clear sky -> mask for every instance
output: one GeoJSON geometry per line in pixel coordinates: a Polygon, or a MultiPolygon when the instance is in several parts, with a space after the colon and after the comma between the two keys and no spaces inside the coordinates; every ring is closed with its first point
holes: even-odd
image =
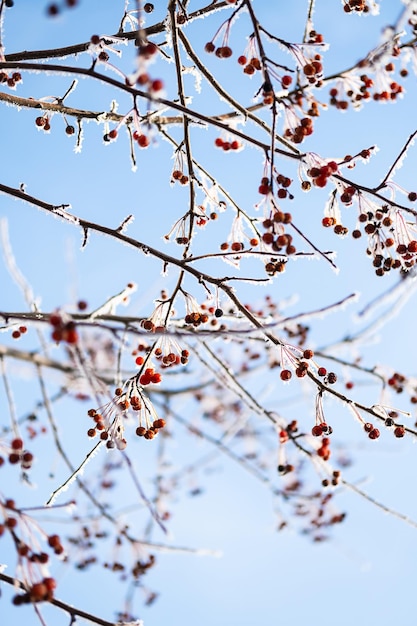
{"type": "MultiPolygon", "coordinates": [[[[290,527],[277,533],[281,509],[286,516],[292,510],[241,466],[219,453],[197,473],[182,473],[177,495],[167,504],[171,513],[168,538],[155,529],[151,540],[173,546],[208,550],[202,557],[181,550],[157,554],[157,565],[143,580],[145,587],[159,594],[155,604],[144,608],[139,592],[133,608],[148,626],[230,626],[307,624],[326,626],[414,624],[417,530],[348,490],[335,490],[335,510],[348,512],[344,523],[335,527],[328,542],[315,543],[298,531],[303,520],[293,519],[290,527]]],[[[171,145],[156,136],[148,149],[137,153],[137,170],[132,172],[127,134],[121,131],[117,142],[103,143],[103,125],[86,123],[81,153],[74,152],[76,138],[65,135],[65,123],[59,115],[52,117],[50,134],[35,128],[36,111],[18,110],[0,101],[1,183],[17,188],[22,182],[29,194],[55,204],[69,203],[75,215],[116,228],[129,213],[135,216],[129,235],[174,255],[179,250],[162,238],[187,207],[188,190],[168,184],[173,165],[171,145]]],[[[5,218],[15,259],[44,312],[85,299],[93,310],[131,281],[139,285],[126,311],[136,316],[150,315],[161,288],[173,289],[178,275],[171,267],[164,278],[159,263],[111,240],[94,234],[83,251],[81,231],[28,205],[0,195],[0,218],[5,218]]],[[[375,309],[367,321],[356,316],[370,301],[396,284],[398,277],[378,278],[364,252],[365,240],[339,239],[320,226],[327,192],[315,189],[309,194],[298,193],[291,209],[295,220],[321,250],[337,249],[338,274],[324,261],[300,259],[271,285],[239,285],[239,296],[260,306],[267,294],[287,304],[287,315],[332,304],[356,292],[359,297],[345,310],[312,320],[314,349],[326,346],[364,327],[385,308],[375,309]]],[[[405,82],[405,97],[394,104],[370,103],[359,112],[323,111],[303,149],[338,159],[375,145],[380,148],[369,164],[358,163],[352,177],[373,187],[382,179],[416,125],[416,83],[412,72],[405,82]]],[[[342,457],[346,448],[353,462],[345,477],[379,501],[417,521],[417,505],[413,490],[417,456],[411,438],[400,441],[384,434],[379,442],[369,442],[346,409],[334,399],[327,404],[342,457]]],[[[65,46],[118,31],[124,0],[80,0],[79,7],[65,10],[55,20],[46,16],[45,1],[15,0],[15,6],[7,11],[2,34],[6,53],[65,46]]],[[[318,1],[313,24],[331,46],[324,56],[325,75],[349,68],[379,43],[382,26],[394,23],[405,2],[382,0],[380,16],[344,16],[341,1],[318,1]]],[[[233,156],[214,149],[215,130],[192,128],[193,154],[248,212],[259,199],[257,189],[263,166],[263,153],[249,145],[233,156]]],[[[231,32],[233,59],[219,60],[201,52],[227,14],[220,11],[206,20],[198,20],[184,30],[195,48],[230,93],[245,105],[250,104],[260,84],[244,76],[236,63],[250,33],[246,14],[237,20],[231,32]]],[[[126,583],[99,567],[75,574],[61,563],[54,572],[59,583],[57,597],[111,621],[126,592],[126,583]]],[[[410,375],[416,374],[413,346],[415,342],[414,282],[409,281],[409,298],[400,311],[361,346],[364,365],[385,364],[410,375]]],[[[284,387],[273,376],[250,383],[268,407],[307,422],[314,416],[314,399],[295,381],[284,387]]],[[[294,42],[302,40],[308,2],[281,3],[253,1],[259,19],[268,31],[294,42]]],[[[86,437],[86,405],[66,399],[55,408],[61,434],[76,463],[81,461],[92,444],[86,437]]],[[[14,489],[31,504],[41,504],[69,473],[55,454],[45,474],[43,439],[32,441],[38,460],[32,471],[37,490],[14,489]]],[[[19,417],[33,411],[40,390],[30,368],[13,361],[9,367],[19,417]]],[[[196,463],[214,450],[209,443],[190,438],[178,421],[168,460],[179,468],[196,463]]],[[[71,76],[27,73],[14,94],[26,97],[62,96],[70,85],[71,76]]],[[[82,78],[66,104],[83,109],[107,111],[115,94],[111,88],[82,78]]],[[[192,107],[211,115],[231,110],[203,80],[201,94],[194,91],[195,75],[184,73],[187,93],[193,94],[192,107]]],[[[4,261],[0,266],[0,311],[23,311],[27,306],[4,261]]],[[[135,440],[129,449],[144,490],[153,493],[154,453],[135,440]]],[[[31,607],[10,607],[11,592],[4,584],[0,601],[1,624],[39,624],[31,607]]],[[[228,237],[231,211],[197,235],[195,251],[207,251],[228,237]]],[[[162,59],[150,67],[154,76],[164,78],[166,98],[176,98],[173,65],[162,59]]],[[[415,187],[416,153],[412,147],[395,181],[409,191],[415,187]]],[[[355,398],[368,404],[378,403],[379,386],[359,374],[355,398]]],[[[138,499],[131,482],[119,480],[114,495],[118,509],[128,509],[138,499]]],[[[53,608],[41,607],[48,626],[67,626],[70,618],[53,608]]],[[[194,415],[195,403],[185,400],[176,410],[202,427],[204,419],[194,415]]],[[[124,56],[113,60],[128,72],[134,68],[134,51],[120,46],[124,56]]],[[[147,26],[165,18],[167,2],[155,0],[155,12],[147,18],[147,26]]],[[[85,469],[97,476],[109,456],[101,451],[85,469]]],[[[17,345],[5,334],[4,344],[29,350],[38,344],[34,333],[17,345]]],[[[1,426],[9,424],[8,407],[3,388],[0,392],[1,426]]],[[[13,472],[1,469],[0,492],[6,496],[13,472]]],[[[235,271],[214,261],[200,267],[220,274],[235,271]]],[[[352,208],[345,208],[346,225],[354,229],[356,214],[352,208]]],[[[7,561],[10,550],[4,539],[0,541],[0,563],[7,561]]],[[[60,385],[56,373],[47,374],[50,393],[60,385]]],[[[86,67],[86,54],[62,62],[86,67]]],[[[200,301],[205,292],[188,281],[187,285],[200,301]]],[[[118,100],[118,113],[128,112],[129,100],[118,100]]],[[[328,103],[328,88],[324,86],[317,99],[328,103]]],[[[405,399],[392,398],[404,411],[410,408],[405,399]]],[[[291,64],[290,58],[275,48],[280,62],[291,64]]],[[[248,124],[251,135],[264,138],[261,132],[248,124]]],[[[352,372],[341,370],[341,380],[348,380],[352,372]]],[[[341,350],[340,357],[353,359],[351,352],[341,350]]],[[[139,511],[132,523],[144,525],[139,511]]],[[[78,496],[71,488],[61,499],[78,496]]],[[[49,517],[61,521],[64,515],[58,511],[49,517]]],[[[241,264],[244,272],[252,272],[250,264],[241,264]]],[[[277,167],[292,169],[284,159],[277,167]]],[[[180,125],[171,132],[181,139],[180,125]]],[[[13,575],[13,557],[6,573],[13,575]]],[[[59,348],[53,348],[51,355],[59,358],[59,348]]],[[[190,12],[200,5],[192,0],[190,12]]]]}

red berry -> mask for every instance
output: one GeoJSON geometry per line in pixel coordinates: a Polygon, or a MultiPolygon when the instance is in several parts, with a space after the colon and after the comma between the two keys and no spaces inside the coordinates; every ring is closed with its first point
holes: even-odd
{"type": "Polygon", "coordinates": [[[51,314],[49,320],[50,324],[55,327],[60,326],[62,323],[62,317],[57,314],[51,314]]]}
{"type": "Polygon", "coordinates": [[[262,195],[267,195],[270,191],[271,189],[269,185],[267,184],[261,184],[258,189],[258,192],[262,195]]]}
{"type": "Polygon", "coordinates": [[[158,92],[156,91],[161,91],[164,87],[163,81],[159,79],[155,79],[157,80],[153,80],[151,86],[152,91],[158,92]]]}
{"type": "Polygon", "coordinates": [[[394,433],[395,437],[400,438],[404,437],[405,434],[405,430],[403,426],[397,426],[394,431],[394,433]]]}
{"type": "Polygon", "coordinates": [[[327,175],[326,177],[323,173],[316,178],[314,180],[314,184],[318,187],[322,188],[326,186],[327,182],[327,175]]]}
{"type": "Polygon", "coordinates": [[[145,135],[140,135],[137,140],[138,144],[140,147],[145,148],[149,146],[150,142],[149,138],[145,135]]]}
{"type": "Polygon", "coordinates": [[[139,85],[146,85],[149,81],[150,79],[148,74],[146,73],[142,73],[144,74],[140,74],[136,80],[136,83],[139,85]]]}
{"type": "Polygon", "coordinates": [[[150,57],[154,55],[158,51],[158,47],[155,43],[151,42],[147,43],[143,50],[146,57],[150,57]]]}
{"type": "Polygon", "coordinates": [[[219,47],[216,51],[216,56],[218,56],[220,58],[228,58],[232,56],[232,49],[228,46],[221,46],[223,47],[219,47]]]}
{"type": "Polygon", "coordinates": [[[76,344],[78,341],[78,334],[75,328],[71,328],[69,329],[64,331],[64,337],[65,341],[69,344],[76,344]]]}
{"type": "Polygon", "coordinates": [[[292,376],[292,372],[290,371],[291,370],[285,369],[280,372],[280,376],[281,380],[286,381],[290,380],[292,376]]]}

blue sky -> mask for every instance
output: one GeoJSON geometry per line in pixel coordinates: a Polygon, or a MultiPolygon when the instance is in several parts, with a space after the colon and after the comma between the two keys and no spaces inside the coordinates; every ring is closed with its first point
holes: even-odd
{"type": "MultiPolygon", "coordinates": [[[[283,507],[259,481],[220,454],[197,475],[184,479],[172,508],[168,540],[155,530],[152,540],[222,553],[222,558],[175,552],[157,555],[158,564],[143,583],[161,594],[153,607],[143,607],[139,593],[134,607],[147,626],[171,623],[202,626],[299,624],[344,625],[374,623],[385,626],[394,622],[407,626],[414,623],[414,595],[416,530],[346,489],[337,494],[337,509],[349,512],[344,523],[333,530],[331,541],[315,544],[292,528],[277,533],[277,508],[283,507]],[[201,483],[203,494],[192,498],[190,492],[201,483]]],[[[178,253],[175,244],[163,242],[163,235],[184,211],[189,197],[186,189],[168,184],[173,163],[171,146],[158,138],[149,149],[138,154],[138,171],[132,172],[127,137],[122,131],[117,141],[107,145],[102,141],[103,127],[91,122],[85,126],[82,153],[74,153],[75,137],[66,137],[64,120],[54,115],[50,135],[35,129],[35,111],[18,110],[0,103],[0,128],[3,150],[0,183],[17,187],[24,182],[28,193],[55,204],[70,203],[74,214],[115,228],[130,212],[136,216],[128,234],[172,253],[178,253]]],[[[1,195],[0,216],[7,218],[10,241],[19,267],[46,312],[85,297],[93,309],[133,280],[139,286],[127,310],[137,316],[150,314],[161,287],[173,288],[178,274],[170,268],[167,278],[161,277],[161,264],[107,238],[94,234],[82,252],[80,231],[30,206],[1,195]]],[[[361,328],[355,316],[369,301],[395,284],[396,277],[377,278],[364,252],[365,240],[339,239],[320,226],[327,191],[315,190],[309,194],[298,193],[292,210],[295,220],[319,247],[329,250],[337,246],[338,275],[323,261],[299,260],[271,286],[239,286],[241,298],[260,303],[268,293],[282,301],[295,300],[287,309],[289,315],[333,303],[356,291],[361,296],[342,312],[313,320],[313,348],[319,348],[361,328]]],[[[356,181],[377,185],[415,127],[416,76],[410,75],[406,83],[406,95],[393,106],[371,103],[358,113],[326,110],[315,123],[315,132],[304,148],[330,159],[377,144],[380,149],[368,165],[358,164],[353,174],[356,181]]],[[[355,460],[346,477],[377,500],[417,521],[417,506],[412,494],[416,464],[414,442],[383,435],[378,443],[368,441],[343,407],[334,400],[326,405],[340,441],[355,460]]],[[[45,16],[45,3],[16,0],[14,8],[7,11],[3,32],[6,53],[67,45],[117,31],[123,6],[122,0],[85,0],[53,21],[45,16]]],[[[327,73],[349,67],[378,43],[382,26],[394,22],[403,4],[384,0],[379,17],[344,16],[340,2],[317,3],[314,25],[331,44],[324,61],[327,73]]],[[[192,129],[194,155],[248,211],[259,199],[257,189],[262,171],[262,153],[248,146],[236,156],[213,149],[214,130],[192,129]]],[[[110,620],[125,595],[126,585],[101,568],[75,574],[62,563],[56,570],[60,598],[110,620]]],[[[415,362],[410,346],[415,334],[414,298],[412,294],[398,316],[389,321],[363,349],[364,364],[384,363],[415,376],[415,362]]],[[[307,2],[301,0],[283,8],[262,0],[253,3],[259,19],[271,31],[296,42],[302,38],[307,2]]],[[[313,415],[313,400],[294,380],[283,389],[274,380],[259,380],[253,386],[269,406],[306,420],[313,415]]],[[[85,406],[67,399],[55,406],[63,438],[75,459],[81,460],[92,445],[86,438],[85,406]]],[[[241,102],[249,104],[258,86],[255,80],[244,80],[234,62],[203,56],[208,66],[241,102]]],[[[67,104],[71,106],[105,111],[115,96],[110,88],[82,78],[67,104]]],[[[40,394],[37,381],[14,361],[9,368],[19,416],[31,411],[40,394]]],[[[68,473],[56,454],[48,474],[39,460],[32,475],[39,489],[24,492],[29,503],[43,502],[68,473]]],[[[70,83],[68,76],[46,76],[28,73],[15,94],[36,97],[63,95],[70,83]]],[[[175,424],[177,439],[168,455],[174,464],[191,463],[213,450],[208,444],[189,438],[180,424],[175,424]]],[[[25,301],[3,263],[0,267],[1,311],[25,310],[25,301]]],[[[155,454],[135,441],[131,449],[139,476],[151,494],[155,454]]],[[[218,13],[209,19],[197,22],[185,30],[199,52],[227,14],[218,13]]],[[[39,623],[31,607],[11,608],[9,589],[3,587],[0,609],[5,625],[20,617],[29,626],[39,623]]],[[[197,234],[196,250],[213,248],[213,241],[221,243],[230,228],[228,213],[211,228],[197,234]]],[[[229,110],[203,81],[202,93],[193,95],[193,107],[217,113],[229,110]]],[[[415,152],[412,148],[395,181],[410,191],[415,185],[415,152]]],[[[248,34],[247,16],[242,16],[232,29],[231,44],[237,56],[248,34]]],[[[161,60],[151,70],[165,79],[167,98],[176,97],[172,66],[161,60]]],[[[379,388],[361,377],[354,397],[370,404],[378,400],[379,388]]],[[[119,481],[115,495],[118,508],[136,501],[131,482],[119,481]]],[[[42,608],[47,624],[68,625],[68,616],[48,607],[42,608]]],[[[101,472],[106,453],[100,452],[85,470],[95,475],[101,472]]],[[[164,18],[167,3],[157,0],[151,22],[164,18]]],[[[120,62],[127,72],[132,70],[133,55],[127,48],[120,62]]],[[[200,265],[208,271],[228,272],[231,267],[209,262],[200,265]]],[[[34,332],[19,344],[24,350],[37,345],[34,332]]],[[[16,476],[3,469],[2,494],[16,476]]],[[[346,208],[346,224],[352,229],[356,218],[353,208],[346,208]]],[[[179,408],[192,418],[195,405],[188,400],[179,408]]],[[[33,442],[34,452],[43,459],[42,438],[33,442]]],[[[6,562],[10,548],[0,543],[0,562],[6,562]]],[[[52,391],[60,382],[52,372],[46,381],[52,391]]],[[[193,93],[194,77],[185,75],[186,89],[193,93]]],[[[410,409],[404,398],[393,398],[402,409],[410,409]]],[[[121,97],[118,111],[123,112],[130,104],[121,97]]],[[[8,411],[4,395],[0,395],[3,415],[8,411]]],[[[172,130],[175,137],[181,137],[181,127],[172,130]]],[[[318,97],[327,102],[326,87],[318,97]]],[[[204,298],[203,290],[196,289],[196,298],[204,298]]],[[[74,63],[85,64],[84,54],[74,63]]],[[[143,524],[139,513],[133,523],[143,524]]],[[[190,1],[190,11],[199,5],[190,1]]]]}

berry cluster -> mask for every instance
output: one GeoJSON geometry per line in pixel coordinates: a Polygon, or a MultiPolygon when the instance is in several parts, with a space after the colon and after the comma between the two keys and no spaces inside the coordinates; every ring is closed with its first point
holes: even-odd
{"type": "Polygon", "coordinates": [[[22,325],[17,329],[13,330],[11,335],[13,339],[18,339],[22,336],[21,335],[26,333],[27,331],[27,327],[22,325]]]}
{"type": "Polygon", "coordinates": [[[316,437],[317,437],[328,434],[332,434],[332,427],[330,426],[325,422],[321,422],[321,423],[315,425],[312,429],[312,435],[316,437]]]}
{"type": "Polygon", "coordinates": [[[58,3],[53,3],[49,4],[46,10],[48,16],[52,17],[56,17],[60,13],[62,9],[69,8],[74,8],[77,4],[78,0],[65,0],[61,3],[61,7],[58,3]]]}
{"type": "Polygon", "coordinates": [[[215,139],[215,146],[225,151],[230,151],[230,150],[234,151],[238,150],[243,147],[242,146],[242,145],[239,141],[235,140],[230,141],[224,140],[220,137],[219,137],[215,139]]]}
{"type": "Polygon", "coordinates": [[[188,363],[189,355],[189,351],[185,349],[181,350],[180,354],[172,352],[165,354],[163,352],[163,348],[157,347],[154,351],[155,358],[161,361],[163,368],[170,367],[177,365],[185,365],[188,363]]]}
{"type": "Polygon", "coordinates": [[[271,216],[263,220],[262,225],[266,232],[262,236],[263,243],[271,246],[272,250],[276,252],[284,252],[288,255],[292,255],[296,253],[296,249],[292,242],[293,239],[291,234],[285,232],[285,225],[291,224],[292,218],[291,213],[276,210],[271,213],[271,216]]]}
{"type": "Polygon", "coordinates": [[[297,144],[302,143],[305,137],[311,135],[313,132],[313,120],[309,117],[304,117],[299,120],[298,126],[297,124],[292,128],[287,127],[284,132],[284,136],[288,139],[297,144]]]}
{"type": "Polygon", "coordinates": [[[152,320],[153,319],[146,319],[141,322],[141,326],[147,331],[151,332],[155,332],[158,328],[159,331],[159,327],[156,326],[152,320]]]}
{"type": "MultiPolygon", "coordinates": [[[[161,429],[165,427],[166,423],[164,419],[160,418],[154,420],[152,426],[146,428],[143,426],[138,426],[136,429],[136,435],[140,437],[144,437],[146,439],[153,439],[158,433],[161,429]]],[[[132,402],[132,409],[136,410],[135,407],[132,402]]]]}
{"type": "Polygon", "coordinates": [[[36,603],[44,601],[50,602],[53,598],[56,585],[55,579],[50,577],[45,577],[39,582],[33,583],[26,592],[17,594],[14,596],[12,601],[15,606],[32,603],[36,603]]]}
{"type": "Polygon", "coordinates": [[[304,74],[307,79],[308,83],[313,84],[320,84],[323,71],[322,58],[320,54],[316,54],[313,59],[312,59],[304,65],[303,64],[302,70],[304,74]]]}
{"type": "Polygon", "coordinates": [[[380,71],[384,73],[383,80],[379,80],[384,84],[379,91],[375,91],[371,94],[371,89],[374,85],[374,81],[365,73],[360,76],[361,85],[357,88],[348,84],[341,94],[340,81],[338,87],[332,87],[329,92],[330,98],[330,104],[340,110],[346,110],[349,106],[349,101],[354,107],[358,107],[363,100],[368,100],[371,98],[376,101],[386,101],[395,100],[399,94],[403,93],[403,87],[397,82],[390,79],[388,73],[394,71],[395,67],[393,63],[389,63],[380,71]]]}
{"type": "Polygon", "coordinates": [[[296,340],[299,347],[304,346],[307,341],[310,328],[298,322],[297,324],[289,326],[284,326],[283,330],[285,331],[289,339],[296,340]]]}
{"type": "Polygon", "coordinates": [[[101,38],[97,35],[92,35],[90,39],[90,44],[89,48],[91,53],[95,55],[98,60],[104,63],[108,62],[110,57],[106,49],[110,49],[103,38],[101,38]]]}
{"type": "Polygon", "coordinates": [[[259,58],[254,56],[248,59],[246,55],[240,55],[237,61],[239,65],[243,66],[243,72],[248,75],[253,75],[257,71],[262,71],[262,66],[259,58]]]}
{"type": "Polygon", "coordinates": [[[50,122],[50,117],[46,114],[42,115],[44,116],[39,116],[35,118],[35,123],[38,128],[42,129],[46,132],[48,132],[49,131],[51,127],[50,122]]]}
{"type": "Polygon", "coordinates": [[[294,471],[294,466],[291,464],[288,463],[284,464],[280,464],[277,466],[277,470],[280,475],[285,475],[289,473],[294,471]]]}
{"type": "MultiPolygon", "coordinates": [[[[398,411],[390,410],[385,420],[385,426],[388,428],[395,426],[393,433],[396,438],[401,438],[405,436],[406,430],[404,426],[395,424],[394,419],[398,418],[398,411]]],[[[417,398],[414,398],[414,399],[417,403],[417,398]]],[[[412,403],[413,402],[413,398],[411,398],[412,403]]]]}
{"type": "Polygon", "coordinates": [[[160,93],[164,88],[164,83],[160,78],[152,79],[147,70],[147,66],[157,54],[159,50],[158,46],[152,42],[148,42],[138,47],[139,65],[139,69],[133,74],[125,78],[126,85],[131,86],[136,85],[140,87],[146,87],[150,94],[156,96],[160,95],[160,93]]]}
{"type": "Polygon", "coordinates": [[[311,177],[313,181],[313,185],[317,187],[322,188],[326,186],[329,177],[330,177],[338,171],[338,164],[334,161],[330,161],[325,164],[319,167],[313,167],[308,170],[307,174],[311,177]]]}
{"type": "Polygon", "coordinates": [[[121,422],[121,413],[125,413],[130,408],[137,415],[139,424],[136,430],[136,434],[147,439],[153,439],[166,424],[165,420],[158,418],[154,409],[149,399],[145,397],[137,383],[143,386],[160,382],[161,376],[152,368],[147,368],[144,373],[138,375],[126,383],[127,387],[125,391],[121,388],[115,389],[115,398],[99,412],[95,409],[90,409],[87,414],[95,421],[95,427],[88,430],[88,436],[93,437],[100,431],[100,439],[105,441],[108,448],[124,449],[127,443],[123,436],[123,426],[121,422]]]}
{"type": "Polygon", "coordinates": [[[276,178],[277,186],[278,184],[277,197],[280,199],[284,199],[288,197],[289,199],[293,199],[294,196],[288,192],[288,187],[290,187],[292,180],[288,177],[281,174],[278,174],[276,178]]]}
{"type": "Polygon", "coordinates": [[[148,147],[150,143],[149,137],[146,135],[136,130],[135,129],[132,136],[134,141],[136,141],[139,147],[144,148],[148,147]]]}
{"type": "Polygon", "coordinates": [[[314,29],[310,31],[308,35],[308,39],[307,43],[314,44],[320,44],[324,42],[324,36],[320,33],[316,33],[318,32],[314,29]]]}
{"type": "Polygon", "coordinates": [[[104,421],[104,416],[100,413],[99,413],[94,409],[88,409],[88,416],[92,418],[95,423],[95,427],[88,429],[87,434],[91,438],[95,437],[98,431],[101,433],[100,438],[104,440],[108,438],[104,421]]]}
{"type": "Polygon", "coordinates": [[[269,105],[273,104],[275,95],[274,92],[272,84],[268,81],[265,81],[262,86],[261,90],[262,92],[263,104],[268,105],[269,105]]]}
{"type": "Polygon", "coordinates": [[[174,169],[171,175],[171,178],[173,182],[177,181],[182,185],[187,185],[189,181],[189,177],[180,170],[178,169],[174,169]]]}
{"type": "Polygon", "coordinates": [[[352,202],[353,196],[354,196],[356,192],[356,188],[353,186],[348,185],[350,186],[345,187],[341,193],[340,196],[340,200],[343,204],[350,205],[352,202]]]}
{"type": "Polygon", "coordinates": [[[148,61],[154,57],[157,53],[158,51],[158,47],[155,43],[151,42],[147,42],[147,43],[140,46],[138,50],[139,57],[144,60],[148,61]]]}
{"type": "Polygon", "coordinates": [[[368,422],[364,424],[364,429],[370,439],[373,440],[377,439],[380,437],[380,433],[379,429],[375,428],[373,424],[368,422]]]}
{"type": "Polygon", "coordinates": [[[137,77],[136,83],[141,86],[147,86],[149,91],[155,94],[162,91],[164,88],[164,82],[160,79],[151,79],[147,73],[142,73],[137,77]]]}
{"type": "Polygon", "coordinates": [[[327,487],[331,484],[332,486],[336,486],[339,484],[341,475],[340,470],[335,470],[332,472],[332,476],[331,481],[328,479],[323,479],[322,481],[322,485],[323,487],[327,487]]]}
{"type": "MultiPolygon", "coordinates": [[[[367,250],[367,254],[373,257],[373,264],[376,269],[375,272],[377,276],[381,276],[393,269],[398,269],[402,268],[407,271],[414,266],[417,260],[417,240],[408,235],[403,237],[403,241],[399,242],[394,238],[394,230],[393,219],[390,215],[390,211],[389,206],[385,205],[377,208],[375,211],[367,211],[359,214],[358,220],[363,226],[364,231],[369,237],[370,244],[367,250]],[[397,258],[393,258],[391,250],[395,251],[397,258]],[[390,251],[385,257],[383,253],[386,250],[390,251]],[[384,232],[385,228],[389,232],[384,232]]],[[[358,227],[352,232],[352,236],[356,239],[361,238],[361,232],[358,227]]],[[[413,197],[414,192],[410,192],[409,197],[413,197]]]]}
{"type": "Polygon", "coordinates": [[[233,53],[231,48],[227,45],[223,45],[216,48],[216,47],[212,41],[205,43],[205,48],[204,48],[207,53],[215,53],[215,55],[219,58],[229,58],[231,57],[233,53]]]}
{"type": "MultiPolygon", "coordinates": [[[[294,366],[295,375],[299,378],[302,378],[307,375],[307,372],[310,366],[308,360],[312,359],[314,355],[313,351],[309,349],[305,349],[302,353],[300,353],[301,358],[291,359],[294,366]]],[[[289,381],[292,377],[292,371],[289,369],[281,369],[280,376],[281,380],[285,381],[289,381]]]]}
{"type": "MultiPolygon", "coordinates": [[[[22,470],[28,470],[31,468],[33,461],[33,454],[24,448],[23,440],[18,436],[11,441],[10,446],[7,450],[8,459],[9,463],[13,465],[20,464],[22,470]]],[[[4,463],[4,458],[0,455],[0,468],[4,463]]]]}
{"type": "MultiPolygon", "coordinates": [[[[234,242],[233,240],[230,244],[227,242],[223,242],[220,246],[220,250],[225,251],[229,250],[229,247],[232,252],[239,252],[243,250],[244,250],[244,243],[240,241],[235,240],[234,242]]],[[[259,244],[259,239],[255,237],[253,237],[249,239],[249,243],[252,248],[258,246],[259,244]]]]}
{"type": "Polygon", "coordinates": [[[53,328],[51,336],[53,341],[57,342],[64,341],[68,344],[72,345],[77,343],[79,338],[75,323],[72,320],[66,321],[58,314],[55,313],[50,315],[49,322],[53,328]]]}
{"type": "Polygon", "coordinates": [[[285,271],[286,264],[287,260],[278,260],[274,258],[271,257],[269,261],[265,264],[265,270],[268,275],[268,276],[272,277],[277,273],[281,273],[285,271]]]}
{"type": "Polygon", "coordinates": [[[317,454],[323,461],[327,461],[330,457],[331,453],[330,446],[330,438],[328,437],[324,437],[322,438],[320,447],[317,450],[317,454]]]}
{"type": "Polygon", "coordinates": [[[7,84],[7,86],[11,88],[15,88],[16,84],[22,81],[22,77],[20,72],[13,72],[13,73],[9,75],[8,73],[4,71],[0,71],[0,84],[8,83],[7,84]]]}
{"type": "MultiPolygon", "coordinates": [[[[146,370],[141,374],[139,378],[139,382],[141,386],[146,386],[152,384],[159,384],[162,379],[162,375],[158,372],[156,372],[154,368],[150,367],[144,369],[146,370]]],[[[116,389],[116,395],[118,395],[117,390],[116,389]]],[[[126,399],[125,402],[129,402],[126,399]]]]}
{"type": "Polygon", "coordinates": [[[357,12],[368,13],[370,9],[370,8],[366,0],[348,0],[344,5],[343,9],[347,13],[353,12],[357,12]]]}
{"type": "Polygon", "coordinates": [[[393,372],[395,373],[389,378],[387,382],[390,387],[397,393],[402,393],[404,389],[404,384],[406,380],[405,376],[397,372],[393,372]]]}
{"type": "MultiPolygon", "coordinates": [[[[47,552],[40,551],[38,539],[32,536],[35,532],[39,532],[39,526],[28,515],[17,509],[15,501],[10,498],[0,502],[0,507],[3,517],[3,521],[0,525],[0,538],[7,530],[9,532],[18,556],[18,566],[25,583],[25,591],[14,596],[13,602],[16,606],[24,604],[51,600],[56,586],[56,580],[46,575],[50,558],[47,552]],[[39,582],[38,575],[39,570],[43,577],[39,582]]],[[[61,556],[65,553],[59,536],[54,534],[46,537],[48,545],[56,555],[61,556]]]]}
{"type": "Polygon", "coordinates": [[[317,370],[317,374],[319,377],[323,377],[324,381],[325,384],[329,384],[331,385],[336,383],[337,381],[337,375],[333,372],[327,372],[326,368],[320,366],[317,370]]]}
{"type": "Polygon", "coordinates": [[[186,314],[184,319],[185,323],[189,325],[193,325],[195,327],[199,326],[201,324],[207,323],[209,319],[209,316],[205,313],[203,313],[196,311],[189,313],[186,314]]]}

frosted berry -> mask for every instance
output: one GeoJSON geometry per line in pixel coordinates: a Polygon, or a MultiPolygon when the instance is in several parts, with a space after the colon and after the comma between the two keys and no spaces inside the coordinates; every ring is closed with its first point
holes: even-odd
{"type": "Polygon", "coordinates": [[[145,135],[144,136],[143,134],[138,137],[137,142],[140,147],[145,148],[149,146],[150,142],[149,138],[145,135]]]}

